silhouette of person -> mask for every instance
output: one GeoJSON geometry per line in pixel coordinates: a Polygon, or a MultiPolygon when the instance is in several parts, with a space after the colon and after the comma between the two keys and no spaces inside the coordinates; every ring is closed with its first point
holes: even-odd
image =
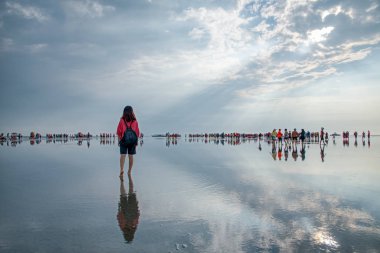
{"type": "Polygon", "coordinates": [[[133,185],[132,176],[128,173],[129,185],[129,191],[127,195],[126,193],[123,180],[120,180],[120,201],[118,207],[117,218],[119,226],[123,234],[124,238],[127,243],[131,243],[133,241],[134,237],[139,221],[140,214],[137,197],[135,192],[133,192],[133,185]]]}

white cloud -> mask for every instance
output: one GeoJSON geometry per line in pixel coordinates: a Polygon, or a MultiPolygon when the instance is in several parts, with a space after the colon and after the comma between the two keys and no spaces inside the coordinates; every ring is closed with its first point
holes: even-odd
{"type": "Polygon", "coordinates": [[[343,8],[339,5],[336,6],[331,8],[323,11],[319,10],[320,15],[323,22],[325,21],[326,17],[328,17],[330,15],[334,15],[336,16],[340,14],[341,13],[345,15],[346,15],[352,19],[354,19],[354,12],[352,8],[348,9],[348,10],[343,8]]]}
{"type": "Polygon", "coordinates": [[[194,28],[189,32],[189,36],[193,39],[198,40],[196,39],[200,39],[204,36],[205,32],[204,30],[198,28],[194,28]]]}
{"type": "Polygon", "coordinates": [[[7,12],[11,14],[15,14],[24,18],[29,19],[34,19],[40,22],[48,21],[49,17],[49,16],[43,13],[39,8],[31,6],[24,6],[18,3],[14,2],[6,2],[7,12]]]}
{"type": "Polygon", "coordinates": [[[71,1],[65,2],[65,5],[73,12],[81,17],[99,18],[104,16],[106,12],[111,12],[115,10],[115,7],[108,5],[103,5],[96,1],[90,0],[80,0],[75,1],[71,1]]]}
{"type": "MultiPolygon", "coordinates": [[[[222,8],[188,8],[171,20],[178,22],[186,22],[194,26],[188,30],[189,39],[208,39],[205,48],[196,48],[184,50],[179,49],[163,54],[144,55],[124,62],[118,70],[113,73],[103,75],[112,79],[116,90],[125,89],[133,87],[136,93],[143,94],[153,87],[166,91],[161,94],[173,103],[213,85],[239,79],[245,80],[244,88],[236,87],[236,94],[241,97],[257,99],[259,95],[269,96],[280,91],[298,88],[316,80],[333,75],[339,74],[338,65],[363,59],[371,53],[371,46],[380,43],[379,37],[358,39],[354,38],[348,42],[338,45],[331,43],[327,44],[327,40],[336,27],[330,26],[325,26],[321,23],[321,28],[307,31],[303,33],[295,29],[294,16],[301,12],[305,13],[304,17],[314,14],[311,1],[263,2],[258,0],[252,4],[252,16],[246,15],[242,16],[242,12],[247,10],[246,5],[250,1],[237,1],[235,8],[227,10],[222,8]],[[296,59],[289,60],[286,56],[281,58],[281,54],[292,54],[296,59]]],[[[337,15],[341,13],[353,16],[350,8],[335,7],[328,10],[328,15],[337,15]]],[[[100,81],[98,89],[103,89],[100,81]]]]}
{"type": "Polygon", "coordinates": [[[378,5],[374,3],[375,4],[373,4],[367,9],[366,10],[367,14],[369,12],[371,12],[377,9],[378,7],[378,5]]]}
{"type": "Polygon", "coordinates": [[[307,31],[308,40],[313,43],[316,43],[321,42],[326,40],[328,35],[334,30],[334,27],[330,27],[332,26],[328,27],[324,27],[321,29],[316,29],[311,31],[307,31]]]}
{"type": "Polygon", "coordinates": [[[210,49],[224,51],[234,50],[245,46],[251,39],[250,33],[241,27],[241,26],[248,23],[249,19],[241,18],[237,9],[228,11],[221,8],[211,9],[202,8],[196,9],[190,8],[184,12],[182,16],[178,17],[178,20],[183,21],[193,20],[197,22],[199,26],[194,29],[206,31],[210,36],[210,40],[208,46],[210,49]]]}

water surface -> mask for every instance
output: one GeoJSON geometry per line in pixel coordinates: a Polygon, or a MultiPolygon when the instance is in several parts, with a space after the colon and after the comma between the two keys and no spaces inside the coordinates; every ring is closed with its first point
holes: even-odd
{"type": "Polygon", "coordinates": [[[113,141],[101,142],[96,139],[79,143],[75,141],[48,143],[44,140],[38,144],[24,141],[20,144],[3,143],[0,149],[0,252],[293,252],[379,252],[380,246],[380,151],[380,138],[372,137],[370,142],[359,139],[356,146],[353,140],[346,146],[339,137],[322,149],[315,143],[306,144],[304,149],[298,144],[296,153],[294,148],[285,150],[266,142],[243,141],[237,142],[205,141],[201,138],[189,141],[184,139],[173,140],[145,138],[143,144],[138,147],[131,179],[126,176],[124,182],[119,181],[119,158],[118,147],[113,141]]]}

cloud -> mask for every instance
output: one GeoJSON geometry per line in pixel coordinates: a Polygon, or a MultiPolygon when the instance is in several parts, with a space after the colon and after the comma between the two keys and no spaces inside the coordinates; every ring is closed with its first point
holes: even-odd
{"type": "Polygon", "coordinates": [[[23,45],[18,44],[11,38],[4,38],[1,40],[0,47],[0,52],[21,52],[32,53],[37,53],[41,52],[48,47],[48,44],[44,43],[39,43],[23,45]]]}
{"type": "Polygon", "coordinates": [[[31,6],[24,6],[16,2],[6,2],[7,11],[8,13],[17,15],[22,17],[26,19],[34,19],[40,22],[44,22],[48,20],[49,20],[49,16],[43,13],[39,8],[31,6]]]}
{"type": "Polygon", "coordinates": [[[330,27],[332,26],[328,27],[323,27],[322,29],[318,29],[310,31],[307,32],[308,39],[309,41],[314,43],[321,42],[326,40],[328,35],[334,30],[334,27],[330,27]]]}
{"type": "Polygon", "coordinates": [[[193,39],[200,39],[204,36],[205,32],[204,30],[198,28],[194,28],[189,32],[189,36],[193,39]]]}
{"type": "Polygon", "coordinates": [[[78,1],[68,1],[64,3],[70,11],[81,17],[98,18],[103,17],[107,12],[111,12],[115,11],[115,7],[114,7],[110,5],[103,5],[96,1],[90,0],[82,0],[78,1]]]}
{"type": "Polygon", "coordinates": [[[326,17],[330,16],[328,15],[332,15],[336,16],[340,14],[341,13],[351,18],[352,19],[354,19],[354,12],[352,8],[351,8],[347,10],[343,9],[342,6],[338,5],[337,6],[321,11],[323,10],[319,10],[318,13],[320,13],[320,15],[323,23],[325,21],[326,17]]]}

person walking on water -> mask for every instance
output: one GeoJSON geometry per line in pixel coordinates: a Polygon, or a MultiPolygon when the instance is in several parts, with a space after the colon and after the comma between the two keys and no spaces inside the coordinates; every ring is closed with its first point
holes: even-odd
{"type": "Polygon", "coordinates": [[[277,133],[276,129],[273,129],[271,136],[272,137],[272,141],[275,142],[277,137],[277,133]]]}
{"type": "Polygon", "coordinates": [[[277,138],[280,146],[281,144],[282,146],[282,141],[283,135],[281,131],[281,129],[279,129],[279,131],[277,133],[277,138]]]}
{"type": "Polygon", "coordinates": [[[117,134],[119,142],[120,150],[120,178],[123,179],[125,159],[128,153],[129,163],[128,175],[130,175],[132,170],[133,162],[133,157],[136,153],[136,148],[139,135],[140,137],[140,132],[138,124],[135,115],[131,106],[126,106],[123,111],[123,115],[120,120],[117,129],[117,134]]]}
{"type": "Polygon", "coordinates": [[[295,127],[291,134],[292,140],[293,145],[297,143],[299,133],[298,135],[298,133],[296,129],[295,127]]]}
{"type": "Polygon", "coordinates": [[[304,129],[301,129],[300,138],[302,147],[303,145],[304,147],[304,142],[306,138],[306,133],[304,129]]]}
{"type": "Polygon", "coordinates": [[[324,128],[322,126],[320,133],[320,143],[321,145],[323,141],[324,146],[325,144],[324,138],[325,138],[324,128]]]}
{"type": "Polygon", "coordinates": [[[285,129],[284,136],[284,142],[286,146],[288,143],[288,141],[290,137],[290,135],[287,129],[285,129]]]}

